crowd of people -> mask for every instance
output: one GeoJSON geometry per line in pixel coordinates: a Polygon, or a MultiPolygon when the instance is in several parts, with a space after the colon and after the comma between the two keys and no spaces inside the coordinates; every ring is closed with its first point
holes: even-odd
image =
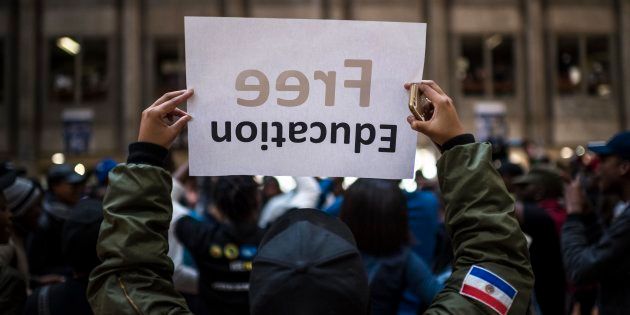
{"type": "Polygon", "coordinates": [[[435,82],[423,81],[420,89],[435,106],[433,118],[427,122],[408,117],[409,127],[430,137],[443,154],[438,163],[438,182],[431,181],[416,173],[417,190],[409,192],[402,189],[399,180],[359,179],[346,188],[343,178],[295,177],[296,189],[284,192],[274,176],[258,180],[253,176],[189,177],[186,163],[176,168],[170,160],[168,148],[192,117],[177,107],[195,92],[188,90],[167,93],[143,112],[138,141],[130,144],[127,162],[119,164],[109,158],[98,163],[90,175],[79,175],[67,164],[50,166],[43,184],[7,160],[0,168],[0,314],[456,314],[614,314],[630,313],[630,209],[630,132],[620,132],[605,143],[589,146],[592,153],[577,157],[567,166],[544,159],[530,159],[527,168],[510,162],[499,144],[475,143],[474,137],[463,130],[452,101],[435,82]],[[166,116],[179,117],[171,123],[163,123],[166,116]]]}

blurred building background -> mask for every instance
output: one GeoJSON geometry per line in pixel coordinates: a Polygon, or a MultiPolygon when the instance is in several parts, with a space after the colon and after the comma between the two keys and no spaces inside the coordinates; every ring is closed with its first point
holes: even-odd
{"type": "Polygon", "coordinates": [[[184,33],[183,16],[224,16],[344,19],[421,22],[428,23],[427,57],[424,76],[439,82],[455,101],[468,129],[500,135],[513,142],[528,140],[550,150],[579,145],[591,140],[604,140],[617,131],[630,128],[630,0],[179,0],[0,0],[0,156],[15,160],[31,168],[48,166],[54,153],[63,153],[69,161],[83,160],[88,164],[103,156],[123,157],[128,143],[136,139],[140,111],[165,91],[185,88],[184,33]],[[500,116],[503,121],[499,127],[483,127],[478,117],[488,114],[500,116]]]}

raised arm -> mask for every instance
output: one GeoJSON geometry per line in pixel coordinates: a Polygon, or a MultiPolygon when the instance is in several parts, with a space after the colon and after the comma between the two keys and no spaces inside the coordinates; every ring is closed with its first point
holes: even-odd
{"type": "Polygon", "coordinates": [[[163,161],[172,142],[190,119],[184,111],[177,109],[177,105],[182,103],[192,95],[192,91],[179,91],[166,94],[143,112],[138,141],[129,147],[130,153],[126,165],[120,165],[113,169],[109,176],[109,188],[104,201],[104,220],[101,226],[97,249],[98,255],[102,262],[91,274],[87,293],[90,304],[95,314],[191,314],[185,301],[175,289],[172,282],[173,264],[167,253],[168,249],[167,234],[172,213],[171,193],[171,176],[162,167],[163,161]],[[175,116],[180,118],[171,124],[167,123],[175,116]]]}
{"type": "Polygon", "coordinates": [[[433,117],[427,121],[416,120],[413,116],[407,118],[413,129],[427,135],[439,146],[443,153],[438,162],[438,174],[440,186],[445,201],[447,230],[452,239],[455,258],[452,276],[447,281],[445,287],[434,300],[427,314],[526,314],[529,305],[533,279],[526,242],[514,214],[514,203],[491,162],[491,145],[475,143],[472,134],[465,134],[451,99],[433,81],[423,81],[419,88],[435,106],[433,117]]]}

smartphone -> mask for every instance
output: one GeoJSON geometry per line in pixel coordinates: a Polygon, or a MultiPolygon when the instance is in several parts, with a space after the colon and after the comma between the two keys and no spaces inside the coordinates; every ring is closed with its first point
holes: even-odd
{"type": "Polygon", "coordinates": [[[432,118],[434,111],[434,106],[430,100],[420,91],[418,83],[412,83],[410,89],[409,103],[408,106],[410,111],[416,119],[424,121],[428,121],[432,118]]]}

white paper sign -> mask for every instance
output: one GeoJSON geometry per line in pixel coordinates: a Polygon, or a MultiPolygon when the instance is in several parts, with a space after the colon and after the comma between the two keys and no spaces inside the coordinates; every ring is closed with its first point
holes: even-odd
{"type": "Polygon", "coordinates": [[[410,23],[201,17],[185,17],[186,67],[187,85],[196,92],[188,102],[188,110],[194,119],[189,123],[189,158],[191,175],[249,175],[344,176],[394,179],[412,177],[417,134],[408,127],[408,93],[403,87],[404,82],[419,81],[422,75],[425,51],[426,24],[410,23]]]}

